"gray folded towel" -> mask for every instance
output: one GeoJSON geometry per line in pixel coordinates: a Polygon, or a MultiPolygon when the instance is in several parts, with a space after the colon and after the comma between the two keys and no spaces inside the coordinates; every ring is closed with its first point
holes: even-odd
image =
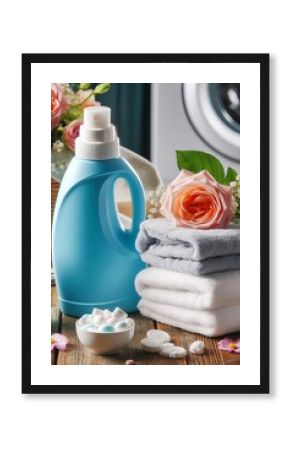
{"type": "Polygon", "coordinates": [[[188,228],[178,227],[166,219],[152,219],[144,221],[141,225],[139,234],[136,241],[136,248],[139,252],[142,260],[150,265],[180,272],[190,273],[196,275],[239,269],[240,265],[240,229],[235,227],[224,229],[198,230],[188,228]]]}

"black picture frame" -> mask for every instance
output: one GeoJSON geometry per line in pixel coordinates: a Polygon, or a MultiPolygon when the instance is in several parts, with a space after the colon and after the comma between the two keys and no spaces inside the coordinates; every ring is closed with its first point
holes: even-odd
{"type": "Polygon", "coordinates": [[[248,394],[269,393],[269,188],[269,58],[269,54],[22,54],[22,61],[22,206],[22,393],[36,393],[115,394],[220,394],[248,394]],[[260,260],[261,264],[260,281],[260,384],[256,385],[136,385],[129,386],[125,385],[31,385],[31,378],[31,67],[33,63],[143,63],[254,63],[260,65],[260,219],[260,260]]]}

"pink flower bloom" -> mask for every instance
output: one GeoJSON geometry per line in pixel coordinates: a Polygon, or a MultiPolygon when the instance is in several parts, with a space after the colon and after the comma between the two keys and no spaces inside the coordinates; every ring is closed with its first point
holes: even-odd
{"type": "Polygon", "coordinates": [[[223,350],[230,352],[236,353],[240,353],[240,339],[238,339],[234,341],[231,339],[227,337],[225,337],[217,343],[218,349],[223,350]]]}
{"type": "Polygon", "coordinates": [[[86,90],[84,91],[80,90],[78,94],[79,98],[79,103],[80,103],[82,108],[93,106],[100,106],[100,102],[96,101],[94,95],[92,95],[88,98],[87,98],[92,92],[92,90],[86,90]],[[85,101],[83,100],[88,99],[85,101]]]}
{"type": "Polygon", "coordinates": [[[195,174],[189,171],[183,169],[172,183],[167,188],[161,199],[161,205],[160,212],[178,226],[187,227],[198,229],[224,228],[228,225],[233,216],[232,195],[231,188],[220,184],[205,170],[195,174]]]}
{"type": "Polygon", "coordinates": [[[96,101],[92,89],[87,89],[89,90],[80,90],[75,93],[74,94],[67,97],[68,99],[69,104],[73,106],[80,106],[82,109],[86,107],[93,106],[100,106],[100,102],[96,101]]]}
{"type": "Polygon", "coordinates": [[[75,149],[75,139],[79,136],[80,130],[80,126],[82,125],[83,121],[82,119],[76,119],[71,122],[65,127],[63,135],[66,146],[72,151],[76,150],[75,149]]]}
{"type": "Polygon", "coordinates": [[[51,350],[55,349],[62,350],[66,350],[69,343],[69,341],[67,337],[62,334],[58,333],[56,333],[51,336],[51,350]]]}
{"type": "Polygon", "coordinates": [[[52,129],[56,128],[59,123],[61,115],[67,110],[68,106],[67,102],[61,90],[58,86],[57,84],[52,84],[51,89],[51,129],[52,129]]]}

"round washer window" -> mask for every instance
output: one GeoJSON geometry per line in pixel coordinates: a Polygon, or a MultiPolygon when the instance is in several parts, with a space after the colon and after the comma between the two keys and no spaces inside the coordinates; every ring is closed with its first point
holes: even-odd
{"type": "Polygon", "coordinates": [[[205,143],[221,154],[233,160],[240,161],[240,85],[236,83],[197,83],[195,84],[183,84],[183,98],[185,110],[190,123],[205,143]]]}

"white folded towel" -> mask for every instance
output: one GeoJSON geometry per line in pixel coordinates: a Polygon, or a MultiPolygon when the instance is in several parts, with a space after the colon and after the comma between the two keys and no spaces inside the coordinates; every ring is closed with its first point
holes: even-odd
{"type": "Polygon", "coordinates": [[[240,309],[239,305],[225,307],[214,310],[207,310],[203,311],[199,310],[190,310],[185,308],[167,305],[155,302],[142,298],[138,304],[138,307],[142,315],[143,315],[159,322],[174,326],[191,332],[202,334],[206,336],[213,337],[238,331],[240,327],[240,309]]]}
{"type": "Polygon", "coordinates": [[[209,310],[232,305],[239,305],[240,301],[240,271],[221,272],[204,276],[199,276],[171,271],[164,269],[153,267],[149,267],[138,274],[135,280],[135,286],[137,291],[140,296],[154,302],[164,304],[186,308],[200,310],[209,309],[209,310]]]}

